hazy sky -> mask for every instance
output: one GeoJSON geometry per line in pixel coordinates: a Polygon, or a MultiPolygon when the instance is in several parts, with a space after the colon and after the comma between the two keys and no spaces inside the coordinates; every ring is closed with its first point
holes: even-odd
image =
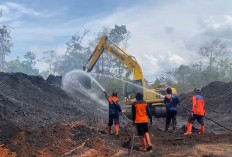
{"type": "Polygon", "coordinates": [[[0,0],[0,7],[3,13],[0,23],[9,26],[13,40],[14,46],[11,54],[8,58],[13,59],[17,56],[22,56],[29,50],[33,51],[39,55],[42,51],[54,49],[62,54],[65,49],[65,44],[74,33],[81,32],[87,27],[90,31],[89,37],[100,30],[103,26],[126,25],[131,34],[131,38],[129,42],[128,52],[136,57],[142,66],[146,77],[151,80],[163,71],[179,66],[181,64],[191,64],[201,59],[200,56],[196,53],[200,46],[207,40],[218,38],[226,40],[231,46],[232,36],[232,0],[20,0],[6,1],[0,0]]]}

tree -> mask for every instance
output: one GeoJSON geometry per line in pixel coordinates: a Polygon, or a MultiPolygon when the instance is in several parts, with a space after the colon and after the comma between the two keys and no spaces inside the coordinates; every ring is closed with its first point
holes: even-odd
{"type": "Polygon", "coordinates": [[[36,61],[36,56],[34,52],[29,51],[24,55],[25,61],[22,61],[23,71],[21,71],[29,75],[37,75],[39,74],[39,70],[36,68],[35,67],[36,62],[35,59],[36,61]]]}
{"type": "Polygon", "coordinates": [[[125,25],[120,25],[122,26],[115,25],[113,29],[111,29],[111,30],[108,36],[109,36],[109,37],[114,43],[118,44],[122,42],[125,38],[129,36],[130,33],[128,32],[125,25]]]}
{"type": "Polygon", "coordinates": [[[44,51],[43,54],[44,55],[41,59],[41,61],[47,64],[48,65],[48,69],[47,69],[49,72],[49,74],[53,74],[54,75],[58,72],[60,64],[59,63],[61,62],[60,58],[54,50],[50,50],[48,51],[44,51]]]}
{"type": "Polygon", "coordinates": [[[11,37],[9,31],[5,25],[3,25],[1,29],[0,27],[0,70],[3,71],[5,70],[5,57],[11,52],[11,48],[13,45],[11,42],[11,37]]]}
{"type": "Polygon", "coordinates": [[[82,41],[83,41],[85,37],[88,32],[88,30],[85,30],[83,34],[81,35],[78,33],[72,36],[72,38],[66,43],[67,47],[65,54],[62,58],[61,65],[60,63],[59,73],[63,75],[68,72],[72,70],[78,69],[82,69],[83,67],[83,65],[85,65],[88,59],[91,54],[90,48],[82,45],[82,41]]]}
{"type": "Polygon", "coordinates": [[[24,55],[25,60],[26,59],[25,63],[31,66],[35,66],[36,62],[35,59],[36,61],[36,56],[33,52],[29,51],[24,55]]]}
{"type": "Polygon", "coordinates": [[[35,67],[35,62],[36,56],[33,52],[29,51],[24,55],[25,60],[21,62],[19,57],[18,57],[14,60],[13,60],[6,62],[6,71],[9,72],[19,72],[24,73],[30,75],[37,75],[39,74],[39,70],[36,68],[35,67]]]}
{"type": "Polygon", "coordinates": [[[218,39],[217,39],[210,41],[205,44],[207,45],[202,46],[199,51],[199,54],[206,58],[208,61],[208,66],[206,70],[206,75],[207,83],[212,82],[214,80],[215,80],[214,76],[217,66],[215,69],[214,65],[218,66],[217,65],[220,61],[224,61],[226,57],[228,52],[227,49],[225,42],[222,41],[218,39]]]}
{"type": "MultiPolygon", "coordinates": [[[[111,64],[108,64],[110,59],[110,61],[112,60],[112,56],[105,52],[103,52],[103,53],[98,60],[94,68],[95,72],[98,73],[105,74],[109,74],[109,69],[111,68],[111,64]]],[[[101,37],[105,35],[106,35],[107,37],[110,32],[110,28],[108,27],[103,27],[101,31],[96,34],[94,39],[90,41],[89,42],[89,47],[92,48],[92,52],[95,49],[101,38],[101,37]]]]}
{"type": "Polygon", "coordinates": [[[199,51],[199,54],[208,59],[209,63],[209,69],[210,73],[212,72],[213,64],[214,64],[224,58],[225,58],[226,53],[227,55],[227,50],[225,42],[220,41],[222,40],[216,39],[206,43],[206,45],[202,46],[199,51]]]}
{"type": "Polygon", "coordinates": [[[21,61],[20,63],[20,58],[18,57],[14,60],[12,60],[8,62],[6,62],[6,71],[9,72],[22,72],[23,71],[23,67],[21,61]]]}
{"type": "Polygon", "coordinates": [[[203,87],[209,84],[210,82],[215,81],[231,81],[232,75],[232,61],[227,58],[227,55],[230,51],[227,50],[227,46],[226,43],[221,41],[222,40],[216,39],[218,40],[213,40],[209,42],[205,45],[201,47],[199,51],[200,55],[207,59],[209,63],[203,64],[204,62],[200,61],[190,65],[181,65],[177,68],[172,70],[170,74],[172,75],[164,75],[156,80],[156,84],[159,84],[164,82],[167,84],[171,84],[177,88],[179,92],[184,92],[190,90],[192,90],[197,87],[203,87]]]}
{"type": "Polygon", "coordinates": [[[158,78],[156,78],[156,79],[152,85],[151,86],[152,88],[156,88],[162,85],[162,83],[160,79],[158,78]]]}
{"type": "MultiPolygon", "coordinates": [[[[95,64],[95,69],[97,73],[101,73],[103,74],[115,76],[119,78],[129,79],[129,75],[131,74],[130,70],[120,61],[113,56],[107,52],[103,52],[96,65],[95,64]]],[[[90,41],[90,46],[94,49],[99,42],[102,36],[104,35],[108,36],[108,38],[116,44],[122,45],[126,46],[124,48],[128,47],[127,46],[127,42],[130,36],[130,34],[127,30],[125,25],[120,25],[122,26],[115,25],[114,28],[111,29],[107,27],[103,27],[102,31],[98,33],[94,40],[90,41]]]]}

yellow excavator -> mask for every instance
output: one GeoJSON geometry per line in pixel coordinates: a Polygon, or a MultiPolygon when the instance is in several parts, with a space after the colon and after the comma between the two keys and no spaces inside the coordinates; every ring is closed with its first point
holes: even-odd
{"type": "MultiPolygon", "coordinates": [[[[134,56],[131,55],[118,45],[116,44],[112,41],[106,36],[102,36],[100,41],[96,47],[94,51],[88,60],[88,61],[87,65],[83,67],[87,72],[91,72],[94,66],[105,49],[109,54],[110,54],[127,66],[127,67],[133,71],[134,79],[132,83],[127,83],[125,84],[124,93],[125,98],[124,101],[124,111],[126,115],[130,116],[131,112],[131,108],[132,104],[135,100],[135,96],[137,92],[140,92],[144,94],[144,100],[149,104],[151,112],[155,117],[165,117],[166,115],[166,108],[164,104],[164,96],[166,91],[166,87],[165,87],[150,89],[147,88],[147,83],[144,77],[143,72],[140,65],[134,56]]],[[[177,93],[176,89],[172,88],[173,93],[177,93]]]]}

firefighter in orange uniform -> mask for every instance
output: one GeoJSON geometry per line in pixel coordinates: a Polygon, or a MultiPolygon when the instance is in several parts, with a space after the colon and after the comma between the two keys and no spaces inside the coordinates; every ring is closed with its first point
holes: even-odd
{"type": "Polygon", "coordinates": [[[166,119],[165,132],[167,132],[169,127],[169,125],[172,119],[173,127],[173,132],[177,131],[176,130],[177,120],[176,121],[177,110],[177,106],[180,102],[180,100],[178,96],[174,94],[172,94],[172,90],[169,86],[166,90],[167,95],[166,93],[164,100],[164,104],[166,105],[167,116],[166,114],[166,119]]]}
{"type": "Polygon", "coordinates": [[[120,127],[119,124],[119,113],[123,112],[122,111],[120,106],[120,102],[118,96],[117,98],[117,93],[115,92],[112,93],[112,97],[110,97],[107,95],[107,91],[104,91],[106,98],[109,102],[109,117],[108,130],[108,134],[111,135],[111,128],[113,124],[114,121],[115,127],[115,133],[117,137],[119,134],[120,127]]]}
{"type": "Polygon", "coordinates": [[[152,116],[151,116],[148,104],[143,100],[143,94],[139,93],[137,93],[136,96],[136,101],[132,105],[132,118],[133,122],[136,126],[138,133],[139,136],[141,140],[141,145],[143,146],[139,148],[140,150],[146,152],[144,151],[151,150],[152,148],[152,144],[150,138],[150,136],[148,130],[148,117],[149,117],[151,125],[152,125],[152,116]],[[148,148],[147,146],[148,143],[148,148]]]}
{"type": "Polygon", "coordinates": [[[197,120],[201,125],[200,133],[198,134],[204,135],[205,131],[205,128],[203,118],[204,117],[206,112],[205,109],[205,101],[203,97],[200,92],[202,91],[198,88],[196,88],[195,90],[194,88],[195,95],[192,97],[193,101],[192,113],[188,121],[187,128],[186,134],[185,132],[184,135],[187,135],[192,133],[192,126],[195,120],[197,120]]]}

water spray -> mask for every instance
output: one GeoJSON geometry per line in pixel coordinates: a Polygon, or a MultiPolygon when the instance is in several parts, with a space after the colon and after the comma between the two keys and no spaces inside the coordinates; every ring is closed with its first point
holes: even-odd
{"type": "Polygon", "coordinates": [[[140,86],[128,81],[122,79],[107,75],[96,73],[91,73],[91,75],[95,75],[102,76],[115,79],[121,81],[125,82],[132,85],[142,89],[146,90],[159,96],[163,98],[165,97],[165,96],[159,93],[153,91],[147,88],[140,86]]]}
{"type": "Polygon", "coordinates": [[[85,95],[94,99],[99,102],[99,104],[106,106],[106,103],[98,98],[98,94],[97,90],[101,91],[104,91],[105,89],[91,76],[87,73],[81,70],[73,70],[65,75],[62,80],[62,89],[69,93],[75,94],[76,92],[80,92],[85,95]],[[85,88],[84,84],[82,84],[86,81],[86,77],[88,79],[90,79],[90,81],[93,81],[97,88],[95,88],[96,90],[95,92],[89,90],[85,88]]]}
{"type": "MultiPolygon", "coordinates": [[[[85,72],[80,70],[76,70],[69,72],[64,78],[63,83],[62,81],[63,89],[67,91],[68,91],[72,90],[69,88],[80,88],[85,92],[89,93],[85,88],[80,85],[82,84],[78,82],[78,85],[74,84],[73,81],[78,80],[78,78],[77,74],[81,74],[81,76],[84,75],[91,79],[94,83],[95,82],[98,87],[112,99],[115,104],[116,104],[116,103],[112,97],[106,93],[106,91],[96,79],[88,73],[85,72]],[[71,87],[69,83],[71,82],[71,87]],[[74,74],[76,75],[73,75],[74,74]]],[[[122,111],[122,115],[130,122],[133,122],[125,115],[122,111]]],[[[101,105],[103,102],[101,103],[100,101],[101,105]]]]}

